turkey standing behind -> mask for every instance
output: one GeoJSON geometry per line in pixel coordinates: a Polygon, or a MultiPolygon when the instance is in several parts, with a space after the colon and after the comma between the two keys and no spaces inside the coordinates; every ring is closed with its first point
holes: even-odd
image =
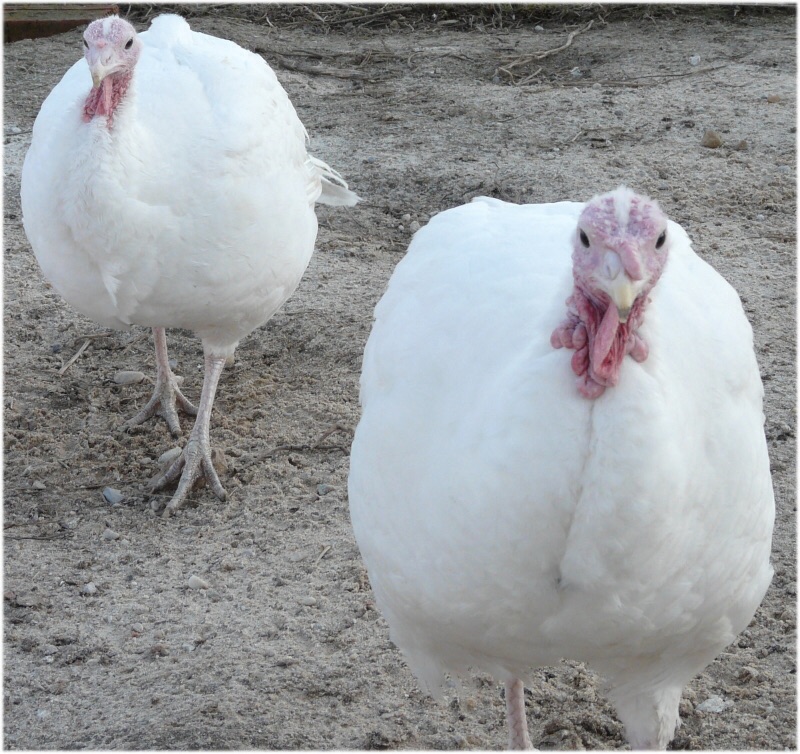
{"type": "Polygon", "coordinates": [[[681,689],[748,625],[773,576],[769,560],[774,504],[762,411],[762,388],[749,325],[735,291],[693,251],[684,229],[666,218],[655,203],[623,188],[589,202],[518,206],[487,198],[441,213],[416,234],[378,306],[365,353],[361,383],[362,417],[352,445],[349,491],[352,522],[378,604],[390,626],[391,636],[425,686],[436,694],[444,672],[486,671],[505,681],[511,748],[530,748],[521,681],[533,667],[557,664],[562,657],[587,662],[604,675],[632,748],[664,748],[675,733],[681,689]]]}
{"type": "Polygon", "coordinates": [[[314,202],[351,206],[358,200],[334,170],[306,153],[306,131],[270,67],[261,58],[229,41],[194,32],[179,16],[167,15],[155,19],[148,31],[138,35],[128,22],[115,16],[92,22],[84,33],[85,59],[74,64],[46,99],[37,118],[23,168],[21,193],[25,230],[45,276],[72,306],[102,325],[124,329],[134,324],[152,327],[156,346],[157,378],[153,399],[128,424],[139,424],[159,411],[175,435],[180,431],[175,402],[198,418],[181,456],[154,485],[157,489],[182,475],[166,513],[177,508],[202,474],[219,498],[226,497],[210,459],[209,421],[217,384],[225,362],[243,337],[266,322],[295,290],[311,257],[317,232],[314,202]],[[205,355],[205,380],[198,410],[181,394],[167,358],[164,327],[190,328],[201,337],[205,355]]]}

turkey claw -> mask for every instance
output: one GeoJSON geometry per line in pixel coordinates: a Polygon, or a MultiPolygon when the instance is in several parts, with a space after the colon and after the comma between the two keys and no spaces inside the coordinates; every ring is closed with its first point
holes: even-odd
{"type": "MultiPolygon", "coordinates": [[[[188,495],[198,482],[205,481],[220,501],[226,501],[227,494],[220,481],[212,459],[213,454],[209,444],[191,436],[180,456],[169,466],[167,470],[153,481],[151,488],[153,492],[162,489],[180,477],[178,488],[162,513],[162,517],[168,517],[183,505],[188,495]]],[[[224,465],[224,456],[220,453],[218,459],[218,465],[224,465]]]]}
{"type": "Polygon", "coordinates": [[[183,411],[190,415],[195,416],[198,409],[181,393],[174,375],[170,374],[166,380],[157,380],[153,395],[143,409],[125,423],[124,428],[128,430],[143,423],[156,415],[162,416],[166,422],[170,432],[174,436],[179,436],[181,432],[180,424],[176,408],[176,402],[183,411]]]}

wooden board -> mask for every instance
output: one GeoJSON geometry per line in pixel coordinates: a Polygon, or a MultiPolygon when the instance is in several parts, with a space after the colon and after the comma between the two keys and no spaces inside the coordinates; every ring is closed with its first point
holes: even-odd
{"type": "Polygon", "coordinates": [[[14,4],[5,3],[3,10],[3,19],[4,43],[13,42],[22,39],[43,37],[65,32],[79,26],[85,25],[96,19],[119,11],[117,5],[80,3],[76,4],[49,3],[45,4],[20,3],[14,4]]]}

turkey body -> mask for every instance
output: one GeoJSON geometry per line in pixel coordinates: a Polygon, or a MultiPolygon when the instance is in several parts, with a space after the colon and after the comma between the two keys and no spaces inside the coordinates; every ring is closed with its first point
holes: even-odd
{"type": "Polygon", "coordinates": [[[438,215],[416,235],[375,312],[375,322],[365,352],[361,385],[362,417],[353,441],[349,490],[352,522],[379,606],[390,625],[391,636],[425,686],[436,694],[444,672],[462,673],[472,666],[506,680],[527,677],[532,667],[555,664],[562,658],[584,661],[604,675],[632,746],[665,746],[674,733],[680,689],[746,627],[773,575],[769,558],[774,506],[762,412],[762,389],[749,326],[735,291],[694,252],[682,227],[668,223],[673,246],[662,278],[653,291],[641,331],[651,348],[646,361],[625,360],[618,385],[589,401],[576,391],[568,352],[552,348],[549,337],[563,316],[572,285],[570,239],[584,204],[572,203],[518,206],[484,198],[438,215]]]}
{"type": "Polygon", "coordinates": [[[132,82],[110,128],[102,116],[83,122],[84,101],[93,84],[86,62],[79,60],[50,94],[38,115],[21,177],[24,226],[45,275],[71,306],[102,325],[123,329],[131,324],[187,328],[195,331],[216,354],[230,355],[239,339],[266,321],[295,289],[312,254],[317,228],[313,205],[321,191],[321,178],[306,154],[304,128],[271,69],[257,56],[228,41],[196,33],[178,16],[161,16],[140,38],[144,46],[132,82]]]}
{"type": "Polygon", "coordinates": [[[152,399],[126,424],[133,427],[160,413],[174,436],[181,433],[176,406],[198,417],[181,455],[153,483],[154,491],[181,477],[164,515],[178,508],[201,476],[220,500],[227,496],[211,460],[210,418],[220,373],[242,337],[266,322],[294,291],[312,256],[317,230],[314,202],[352,206],[358,199],[333,169],[305,152],[306,131],[272,70],[261,58],[231,42],[191,31],[182,17],[167,15],[156,18],[148,31],[138,36],[131,23],[114,16],[93,22],[84,33],[84,58],[69,70],[47,98],[37,118],[22,173],[23,225],[45,276],[73,307],[102,325],[123,329],[133,324],[153,327],[157,375],[152,399]],[[169,365],[165,327],[189,328],[201,337],[205,356],[205,376],[198,408],[183,395],[169,365]]]}

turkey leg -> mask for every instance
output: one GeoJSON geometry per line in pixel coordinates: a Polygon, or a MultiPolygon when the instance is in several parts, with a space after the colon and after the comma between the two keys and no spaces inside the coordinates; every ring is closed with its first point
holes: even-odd
{"type": "Polygon", "coordinates": [[[524,686],[521,680],[514,679],[505,682],[505,691],[507,718],[509,731],[509,750],[532,750],[533,746],[528,733],[524,697],[524,686]]]}
{"type": "Polygon", "coordinates": [[[187,442],[181,454],[162,475],[153,482],[154,491],[162,488],[180,476],[180,481],[177,489],[162,515],[168,516],[180,507],[197,480],[204,477],[214,493],[221,500],[226,500],[226,493],[213,466],[211,458],[210,429],[210,419],[217,386],[226,361],[225,357],[214,356],[207,352],[205,356],[205,376],[196,420],[187,442]]]}
{"type": "Polygon", "coordinates": [[[157,414],[161,415],[165,420],[172,435],[177,436],[181,434],[181,430],[176,407],[176,401],[184,411],[191,415],[196,415],[198,410],[182,393],[179,388],[176,377],[169,367],[165,329],[153,327],[153,334],[156,357],[156,383],[153,395],[144,408],[124,424],[126,428],[140,425],[157,414]]]}

